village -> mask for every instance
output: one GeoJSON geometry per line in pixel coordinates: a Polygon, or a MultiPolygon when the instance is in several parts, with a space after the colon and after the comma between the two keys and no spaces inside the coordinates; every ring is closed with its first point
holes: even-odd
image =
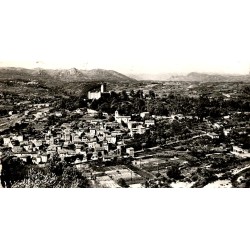
{"type": "MultiPolygon", "coordinates": [[[[27,107],[23,114],[13,114],[9,112],[9,124],[12,130],[6,133],[2,132],[1,163],[10,157],[18,158],[27,164],[35,165],[44,168],[53,160],[64,162],[76,167],[89,181],[91,187],[185,187],[194,185],[201,180],[197,176],[197,167],[213,172],[211,178],[201,185],[205,186],[217,181],[219,186],[233,186],[222,173],[226,168],[218,166],[210,171],[212,165],[219,159],[223,159],[222,165],[228,165],[227,173],[231,173],[240,167],[245,170],[248,162],[242,164],[240,159],[249,159],[250,155],[249,150],[244,149],[232,139],[228,140],[226,138],[235,131],[249,137],[249,128],[246,121],[239,124],[236,118],[240,112],[224,116],[222,120],[212,122],[206,119],[201,123],[194,122],[194,117],[181,114],[173,114],[169,116],[150,115],[146,110],[140,114],[120,115],[117,110],[112,114],[89,108],[79,108],[72,111],[55,110],[53,103],[23,103],[27,107]],[[139,149],[132,146],[138,135],[152,134],[157,124],[163,123],[172,125],[176,123],[189,123],[193,125],[183,134],[174,134],[167,139],[163,138],[156,140],[156,144],[150,146],[142,142],[139,149]],[[171,176],[171,171],[177,173],[171,176]],[[230,168],[232,162],[236,163],[230,168]]],[[[105,82],[98,91],[88,91],[88,100],[97,100],[103,96],[111,95],[106,90],[105,82]]],[[[245,112],[244,114],[249,118],[249,113],[245,112]]]]}

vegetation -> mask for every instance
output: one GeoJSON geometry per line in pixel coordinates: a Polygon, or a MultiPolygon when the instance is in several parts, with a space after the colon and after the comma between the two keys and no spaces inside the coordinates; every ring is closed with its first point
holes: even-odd
{"type": "Polygon", "coordinates": [[[45,188],[75,188],[77,187],[82,188],[89,187],[88,181],[84,175],[75,167],[65,162],[60,162],[54,157],[47,166],[43,168],[36,167],[29,162],[26,164],[18,158],[11,157],[7,157],[7,159],[3,161],[2,165],[3,167],[1,173],[1,183],[3,187],[12,188],[24,187],[29,188],[34,188],[38,187],[45,188]]]}

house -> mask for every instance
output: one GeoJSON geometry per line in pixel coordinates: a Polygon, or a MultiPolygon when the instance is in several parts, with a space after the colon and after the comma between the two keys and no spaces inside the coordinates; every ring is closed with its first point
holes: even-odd
{"type": "MultiPolygon", "coordinates": [[[[37,139],[31,141],[33,145],[34,148],[38,150],[39,150],[39,149],[43,144],[41,140],[35,140],[37,139]]],[[[51,140],[51,144],[53,141],[54,140],[51,140]]]]}
{"type": "Polygon", "coordinates": [[[119,123],[117,122],[106,122],[104,126],[105,128],[105,129],[110,127],[111,128],[115,128],[119,126],[119,123]]]}
{"type": "Polygon", "coordinates": [[[86,164],[82,164],[88,161],[87,160],[85,157],[83,160],[80,160],[78,157],[74,162],[74,165],[79,169],[80,169],[86,166],[86,164]]]}
{"type": "Polygon", "coordinates": [[[148,112],[143,112],[141,113],[140,114],[141,118],[145,119],[150,117],[150,113],[148,112]]]}
{"type": "Polygon", "coordinates": [[[117,150],[116,151],[117,155],[121,156],[122,154],[122,150],[124,147],[124,142],[123,141],[119,141],[118,143],[117,141],[117,150]]]}
{"type": "Polygon", "coordinates": [[[137,127],[138,125],[142,125],[143,123],[144,122],[133,121],[129,121],[128,125],[128,129],[130,129],[130,130],[137,127]]]}
{"type": "Polygon", "coordinates": [[[48,103],[39,103],[37,104],[33,104],[33,107],[38,109],[48,107],[51,105],[48,103]]]}
{"type": "Polygon", "coordinates": [[[58,131],[57,133],[56,131],[56,138],[60,139],[61,137],[62,139],[62,133],[58,131]]]}
{"type": "Polygon", "coordinates": [[[27,157],[32,157],[30,158],[36,157],[38,156],[38,152],[26,152],[22,151],[22,152],[13,153],[13,155],[25,161],[27,161],[27,157]]]}
{"type": "Polygon", "coordinates": [[[34,115],[30,114],[31,115],[27,115],[25,118],[25,121],[28,122],[32,122],[34,119],[35,118],[34,115]]]}
{"type": "Polygon", "coordinates": [[[40,112],[35,113],[33,114],[35,118],[35,120],[39,119],[44,117],[46,115],[44,113],[40,111],[40,112]]]}
{"type": "Polygon", "coordinates": [[[185,118],[183,114],[173,114],[175,115],[171,115],[171,119],[174,120],[175,119],[180,120],[185,119],[185,118]]]}
{"type": "Polygon", "coordinates": [[[19,146],[13,146],[12,151],[14,153],[16,153],[23,152],[23,148],[19,146]]]}
{"type": "Polygon", "coordinates": [[[33,148],[33,144],[30,140],[30,142],[23,144],[22,145],[23,149],[26,151],[31,152],[33,148]]]}
{"type": "Polygon", "coordinates": [[[104,150],[109,151],[109,145],[107,141],[103,141],[103,146],[104,150]]]}
{"type": "Polygon", "coordinates": [[[146,129],[145,128],[142,124],[143,123],[137,122],[131,122],[129,126],[130,130],[130,135],[132,138],[134,134],[141,134],[145,133],[146,129]]]}
{"type": "Polygon", "coordinates": [[[61,125],[61,129],[62,128],[67,131],[70,131],[71,125],[70,123],[64,123],[61,125]]]}
{"type": "Polygon", "coordinates": [[[99,126],[103,128],[103,120],[101,119],[93,119],[89,122],[92,124],[97,125],[101,125],[99,126]]]}
{"type": "Polygon", "coordinates": [[[97,137],[99,141],[103,141],[105,137],[104,138],[104,134],[100,134],[100,132],[97,136],[97,137]]]}
{"type": "Polygon", "coordinates": [[[228,136],[229,132],[230,134],[231,129],[223,129],[223,132],[225,136],[228,136]]]}
{"type": "Polygon", "coordinates": [[[213,128],[218,129],[220,129],[222,125],[219,123],[215,123],[211,126],[213,126],[213,128]]]}
{"type": "Polygon", "coordinates": [[[16,140],[20,142],[23,142],[23,135],[16,135],[11,138],[14,140],[16,140]]]}
{"type": "Polygon", "coordinates": [[[3,144],[4,146],[8,146],[11,142],[11,138],[9,137],[3,137],[3,144]]]}
{"type": "Polygon", "coordinates": [[[81,115],[85,114],[84,113],[81,109],[77,108],[79,109],[76,109],[73,113],[81,115]]]}
{"type": "Polygon", "coordinates": [[[42,163],[42,159],[41,156],[37,156],[32,158],[32,163],[37,164],[42,163]]]}
{"type": "Polygon", "coordinates": [[[248,149],[243,149],[242,147],[238,146],[233,146],[233,149],[231,153],[239,157],[244,158],[250,158],[250,150],[248,149]]]}
{"type": "Polygon", "coordinates": [[[155,121],[153,120],[145,120],[144,124],[146,128],[151,127],[149,126],[154,126],[155,125],[155,121]]]}
{"type": "Polygon", "coordinates": [[[108,155],[104,155],[103,158],[103,162],[108,162],[112,161],[113,157],[113,156],[108,155]]]}
{"type": "Polygon", "coordinates": [[[76,136],[72,137],[72,142],[74,143],[78,143],[82,142],[82,137],[81,139],[78,135],[74,135],[76,136]]]}
{"type": "Polygon", "coordinates": [[[13,142],[14,141],[10,141],[7,146],[9,148],[13,148],[14,147],[13,142]]]}
{"type": "Polygon", "coordinates": [[[61,111],[57,111],[53,114],[57,117],[62,117],[62,112],[61,111]]]}
{"type": "Polygon", "coordinates": [[[104,154],[104,150],[105,151],[103,147],[100,147],[96,148],[96,152],[98,156],[100,153],[103,157],[104,154]]]}
{"type": "Polygon", "coordinates": [[[71,136],[70,132],[66,132],[63,134],[63,138],[66,142],[70,142],[71,140],[71,136]]]}
{"type": "Polygon", "coordinates": [[[95,151],[91,157],[91,160],[95,161],[98,160],[98,155],[95,151]]]}
{"type": "Polygon", "coordinates": [[[87,113],[88,115],[93,117],[98,114],[98,111],[91,109],[87,109],[87,113]]]}
{"type": "Polygon", "coordinates": [[[121,124],[123,122],[126,124],[128,124],[131,119],[131,117],[129,116],[123,116],[119,115],[119,112],[117,111],[115,111],[115,121],[121,124]]]}
{"type": "Polygon", "coordinates": [[[211,132],[212,133],[207,133],[208,136],[213,139],[219,139],[219,135],[217,133],[211,132]]]}
{"type": "Polygon", "coordinates": [[[95,128],[91,128],[89,133],[91,137],[94,137],[96,134],[96,129],[95,128]]]}
{"type": "Polygon", "coordinates": [[[87,143],[88,142],[88,138],[85,136],[83,137],[82,138],[82,142],[87,143]]]}
{"type": "Polygon", "coordinates": [[[43,155],[38,155],[34,157],[33,157],[32,161],[36,164],[42,163],[46,163],[48,160],[48,155],[46,154],[41,154],[43,155]]]}
{"type": "Polygon", "coordinates": [[[75,151],[70,149],[65,148],[61,148],[63,149],[58,150],[59,157],[62,159],[64,159],[66,157],[70,157],[75,155],[75,151]]]}
{"type": "Polygon", "coordinates": [[[123,132],[116,130],[117,131],[113,131],[112,130],[111,135],[113,138],[120,137],[124,134],[123,132]]]}
{"type": "Polygon", "coordinates": [[[52,134],[51,133],[47,133],[46,135],[45,133],[45,140],[46,144],[53,144],[54,142],[54,138],[52,134]]]}
{"type": "Polygon", "coordinates": [[[75,152],[76,154],[80,154],[82,151],[82,145],[76,145],[75,148],[75,152]]]}
{"type": "Polygon", "coordinates": [[[233,146],[233,152],[240,154],[248,154],[249,153],[248,150],[244,149],[240,148],[242,147],[237,146],[233,146]]]}
{"type": "Polygon", "coordinates": [[[106,134],[105,139],[108,143],[115,144],[116,142],[116,136],[108,135],[107,136],[106,134]]]}
{"type": "Polygon", "coordinates": [[[87,142],[87,144],[89,149],[93,148],[94,150],[95,148],[97,143],[96,139],[93,139],[87,142]]]}
{"type": "Polygon", "coordinates": [[[62,148],[55,145],[51,145],[47,148],[46,152],[49,154],[53,155],[61,149],[62,148]]]}
{"type": "Polygon", "coordinates": [[[134,148],[132,147],[128,147],[130,148],[126,148],[126,152],[129,156],[134,157],[134,148]]]}

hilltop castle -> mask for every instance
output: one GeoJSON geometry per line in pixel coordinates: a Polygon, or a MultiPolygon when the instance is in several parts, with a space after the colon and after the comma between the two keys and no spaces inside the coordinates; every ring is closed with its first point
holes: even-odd
{"type": "Polygon", "coordinates": [[[106,83],[102,83],[100,91],[88,91],[88,99],[97,99],[101,98],[102,94],[107,93],[106,88],[106,83]]]}

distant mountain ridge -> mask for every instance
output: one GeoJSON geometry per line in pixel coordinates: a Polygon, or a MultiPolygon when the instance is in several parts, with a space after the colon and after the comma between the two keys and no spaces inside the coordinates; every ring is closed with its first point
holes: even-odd
{"type": "Polygon", "coordinates": [[[91,81],[99,81],[122,82],[136,82],[136,80],[120,73],[112,70],[97,69],[89,70],[80,70],[75,68],[67,69],[45,69],[39,68],[31,69],[21,68],[9,67],[0,68],[0,79],[23,79],[38,80],[53,81],[51,82],[58,81],[62,82],[91,81]]]}
{"type": "Polygon", "coordinates": [[[203,73],[192,72],[186,75],[182,74],[173,74],[169,73],[163,74],[138,74],[128,75],[138,80],[168,81],[183,81],[200,82],[204,82],[202,83],[209,82],[240,82],[238,81],[246,82],[250,82],[250,75],[237,75],[223,74],[203,73]]]}
{"type": "Polygon", "coordinates": [[[205,82],[244,82],[249,82],[250,80],[250,75],[239,75],[221,74],[214,74],[202,73],[192,72],[185,76],[173,76],[169,79],[176,81],[176,80],[180,81],[180,80],[184,81],[188,81],[205,82]]]}
{"type": "Polygon", "coordinates": [[[132,74],[128,76],[112,70],[97,69],[87,70],[78,69],[74,68],[68,69],[45,69],[41,68],[29,69],[17,67],[0,67],[0,79],[7,79],[40,80],[53,83],[54,82],[60,83],[61,82],[87,82],[100,81],[128,83],[130,82],[134,83],[138,81],[146,80],[161,81],[183,81],[208,82],[236,82],[234,81],[250,82],[250,75],[236,75],[224,74],[202,73],[192,72],[186,75],[182,74],[173,74],[169,73],[157,74],[132,74]]]}

